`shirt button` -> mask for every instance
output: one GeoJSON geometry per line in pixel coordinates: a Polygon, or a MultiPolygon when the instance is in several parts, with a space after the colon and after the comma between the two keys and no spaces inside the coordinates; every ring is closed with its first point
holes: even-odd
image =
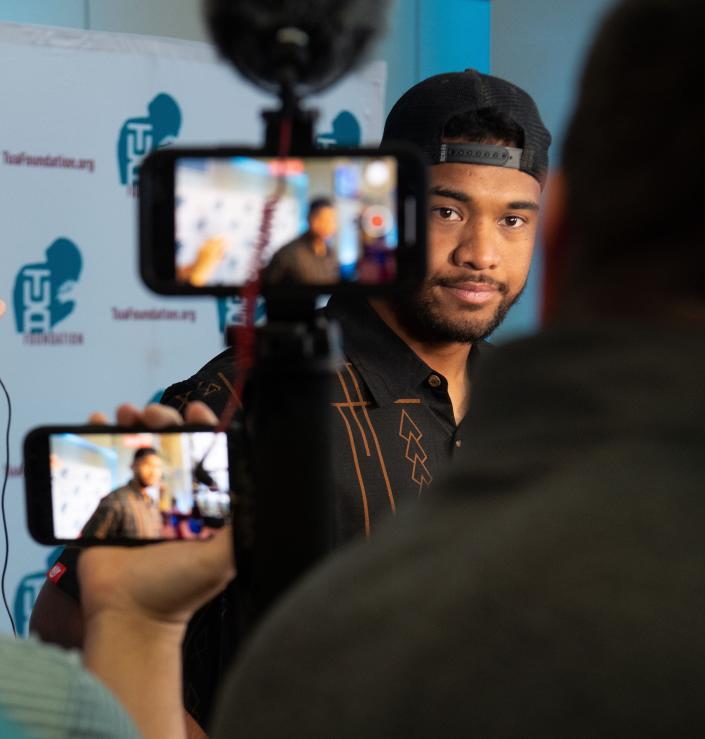
{"type": "Polygon", "coordinates": [[[438,388],[442,383],[442,381],[438,375],[434,374],[431,374],[428,379],[428,383],[431,387],[436,388],[438,388]]]}
{"type": "Polygon", "coordinates": [[[456,448],[460,448],[462,445],[462,441],[461,439],[457,439],[455,442],[455,446],[456,448]]]}

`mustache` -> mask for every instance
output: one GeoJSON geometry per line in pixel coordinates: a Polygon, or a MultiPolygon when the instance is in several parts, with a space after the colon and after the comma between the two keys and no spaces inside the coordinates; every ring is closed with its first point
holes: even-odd
{"type": "Polygon", "coordinates": [[[505,295],[508,290],[507,284],[493,279],[483,275],[465,275],[457,277],[430,277],[426,283],[430,286],[437,286],[455,288],[461,288],[469,283],[474,283],[485,284],[494,287],[500,294],[505,295]]]}

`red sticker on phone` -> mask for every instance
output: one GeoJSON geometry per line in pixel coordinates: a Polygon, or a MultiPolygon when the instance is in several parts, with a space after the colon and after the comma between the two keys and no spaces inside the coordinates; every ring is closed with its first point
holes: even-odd
{"type": "Polygon", "coordinates": [[[47,577],[52,583],[57,584],[66,571],[66,566],[58,562],[53,565],[47,574],[47,577]]]}

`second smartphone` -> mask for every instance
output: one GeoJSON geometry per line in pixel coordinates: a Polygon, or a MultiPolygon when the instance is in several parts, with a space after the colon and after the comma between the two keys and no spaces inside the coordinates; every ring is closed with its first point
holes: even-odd
{"type": "Polygon", "coordinates": [[[205,537],[230,519],[234,452],[232,438],[226,433],[216,433],[211,427],[181,426],[156,430],[100,426],[47,426],[32,430],[24,440],[24,460],[27,515],[30,534],[41,544],[135,543],[141,541],[196,539],[205,537]]]}

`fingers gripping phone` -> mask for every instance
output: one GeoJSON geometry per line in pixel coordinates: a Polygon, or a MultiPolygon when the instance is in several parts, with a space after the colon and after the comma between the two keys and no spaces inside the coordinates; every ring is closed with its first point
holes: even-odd
{"type": "Polygon", "coordinates": [[[32,430],[24,441],[24,462],[28,526],[33,539],[43,544],[123,544],[152,541],[204,538],[230,519],[231,506],[233,443],[227,432],[215,433],[211,427],[177,426],[158,430],[101,426],[47,426],[32,430]]]}

